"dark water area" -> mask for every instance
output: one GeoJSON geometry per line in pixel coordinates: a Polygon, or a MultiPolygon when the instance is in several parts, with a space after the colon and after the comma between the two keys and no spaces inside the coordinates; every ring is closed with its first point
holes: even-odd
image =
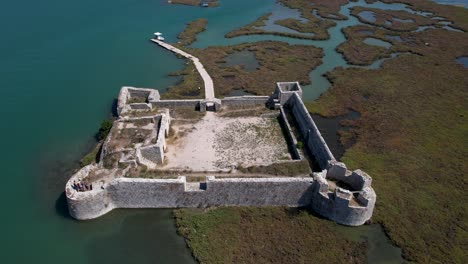
{"type": "Polygon", "coordinates": [[[400,254],[402,254],[401,249],[390,243],[381,225],[375,224],[370,225],[366,225],[358,227],[354,227],[338,226],[337,228],[339,232],[343,234],[343,236],[353,241],[358,242],[367,242],[368,247],[367,250],[367,263],[378,263],[395,264],[406,263],[400,254]]]}
{"type": "Polygon", "coordinates": [[[350,129],[350,128],[341,124],[342,120],[357,120],[360,116],[360,112],[350,111],[345,115],[332,118],[327,118],[316,114],[312,115],[314,121],[319,129],[319,130],[336,159],[341,159],[346,149],[352,146],[352,144],[345,146],[342,145],[340,141],[339,131],[346,131],[350,129]]]}
{"type": "Polygon", "coordinates": [[[464,66],[462,67],[468,68],[468,56],[462,56],[464,57],[460,57],[456,58],[456,62],[462,65],[464,66]]]}
{"type": "Polygon", "coordinates": [[[225,63],[221,64],[224,66],[242,66],[245,71],[255,71],[260,66],[253,52],[247,50],[243,50],[243,51],[233,53],[233,54],[228,55],[225,59],[225,63]]]}
{"type": "Polygon", "coordinates": [[[441,27],[446,30],[457,32],[463,33],[464,31],[453,27],[448,25],[441,27]]]}
{"type": "Polygon", "coordinates": [[[402,19],[394,17],[393,16],[392,20],[397,22],[404,23],[412,23],[415,21],[412,19],[402,19]]]}
{"type": "Polygon", "coordinates": [[[468,8],[468,0],[431,0],[434,2],[438,3],[438,4],[453,5],[462,7],[467,8],[468,8]]]}
{"type": "Polygon", "coordinates": [[[275,3],[272,8],[270,12],[272,13],[268,18],[268,19],[264,21],[265,25],[257,28],[262,30],[280,32],[296,34],[301,34],[311,36],[315,35],[312,33],[302,33],[292,29],[276,24],[275,22],[283,19],[292,18],[306,23],[307,19],[302,18],[299,10],[289,8],[279,3],[275,3]]]}
{"type": "Polygon", "coordinates": [[[392,45],[391,43],[375,38],[367,38],[362,41],[366,44],[376,46],[387,48],[391,47],[392,45]]]}
{"type": "Polygon", "coordinates": [[[356,32],[360,33],[358,34],[365,35],[373,35],[373,31],[369,30],[360,30],[356,32]]]}
{"type": "Polygon", "coordinates": [[[391,40],[389,41],[403,42],[403,39],[399,36],[394,35],[390,35],[386,34],[387,35],[384,35],[386,39],[391,40]]]}
{"type": "Polygon", "coordinates": [[[363,19],[369,22],[375,22],[376,20],[375,13],[371,11],[363,11],[359,13],[358,16],[363,19]]]}

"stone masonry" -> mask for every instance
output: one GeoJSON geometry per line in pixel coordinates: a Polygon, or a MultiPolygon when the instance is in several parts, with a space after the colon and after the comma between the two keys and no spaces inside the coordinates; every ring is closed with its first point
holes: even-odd
{"type": "MultiPolygon", "coordinates": [[[[335,159],[302,101],[302,90],[298,82],[277,82],[275,92],[270,97],[260,96],[231,97],[220,100],[215,98],[208,102],[203,100],[161,100],[158,91],[150,89],[127,87],[123,87],[119,93],[117,110],[120,115],[104,144],[99,163],[86,166],[73,175],[65,186],[70,215],[81,220],[96,218],[115,208],[163,208],[229,206],[273,206],[310,207],[314,212],[340,224],[354,226],[361,225],[371,218],[376,200],[376,195],[371,185],[372,181],[371,177],[361,170],[349,171],[345,164],[335,159]],[[184,106],[193,106],[194,111],[217,111],[223,103],[233,107],[237,105],[264,105],[281,110],[282,122],[288,131],[287,140],[295,145],[297,141],[285,116],[285,110],[292,114],[305,147],[313,156],[320,168],[319,172],[313,173],[312,177],[259,178],[254,175],[250,178],[242,177],[223,178],[207,175],[203,182],[188,182],[184,176],[173,179],[126,178],[124,176],[131,167],[143,165],[149,168],[155,168],[164,161],[164,152],[170,125],[169,108],[184,106]],[[141,142],[127,146],[112,144],[111,137],[124,137],[115,127],[125,129],[132,128],[141,123],[152,131],[141,142]],[[92,177],[97,174],[105,175],[110,181],[103,181],[91,191],[78,192],[72,186],[75,182],[92,177]],[[119,153],[118,163],[128,167],[124,168],[105,168],[104,159],[113,153],[119,153]],[[125,114],[149,110],[153,116],[140,118],[152,118],[150,124],[136,117],[129,117],[125,114]]],[[[295,153],[298,159],[302,158],[299,153],[295,153]]],[[[122,142],[129,144],[127,139],[122,142]]]]}

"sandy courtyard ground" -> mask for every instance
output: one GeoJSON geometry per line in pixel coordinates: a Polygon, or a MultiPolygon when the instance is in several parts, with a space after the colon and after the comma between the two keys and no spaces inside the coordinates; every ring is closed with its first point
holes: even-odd
{"type": "Polygon", "coordinates": [[[168,141],[165,165],[158,168],[163,169],[180,169],[196,171],[208,171],[229,170],[234,166],[241,165],[245,167],[256,165],[266,165],[282,160],[290,160],[291,158],[280,125],[275,117],[240,117],[236,118],[226,117],[220,117],[217,113],[211,112],[207,112],[203,118],[196,123],[184,123],[175,121],[171,125],[174,130],[175,140],[170,138],[168,141]]]}

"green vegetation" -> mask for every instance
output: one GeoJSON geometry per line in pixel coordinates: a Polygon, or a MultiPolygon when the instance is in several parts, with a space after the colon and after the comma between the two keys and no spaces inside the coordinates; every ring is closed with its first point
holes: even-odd
{"type": "MultiPolygon", "coordinates": [[[[351,109],[362,113],[358,120],[349,121],[354,128],[349,131],[356,140],[355,144],[347,150],[342,160],[352,168],[361,168],[370,174],[378,197],[374,220],[382,224],[390,238],[401,248],[406,259],[423,263],[435,262],[452,263],[465,263],[468,258],[466,254],[467,236],[468,202],[463,190],[466,180],[468,149],[467,139],[468,133],[467,119],[468,77],[467,70],[454,62],[456,57],[468,54],[468,34],[443,30],[429,30],[415,33],[403,32],[391,32],[402,37],[403,42],[393,42],[394,46],[387,52],[377,52],[363,59],[361,55],[369,52],[367,45],[361,45],[357,40],[362,38],[358,32],[369,27],[357,26],[345,30],[348,41],[338,48],[351,63],[368,63],[371,59],[397,51],[410,53],[384,63],[381,69],[373,70],[339,68],[327,75],[333,86],[316,102],[309,105],[310,111],[329,117],[339,116],[351,109]]],[[[426,1],[411,1],[415,9],[420,8],[451,19],[461,28],[468,28],[468,10],[449,6],[439,6],[426,1]],[[460,17],[460,12],[465,13],[465,18],[460,17]]],[[[373,37],[380,38],[391,31],[372,28],[373,37]]]]}
{"type": "MultiPolygon", "coordinates": [[[[437,16],[441,16],[447,18],[453,22],[455,27],[459,28],[465,31],[468,31],[468,18],[466,9],[462,7],[453,6],[449,5],[439,5],[431,1],[423,0],[378,0],[380,1],[386,3],[402,3],[407,4],[414,10],[424,11],[433,13],[437,16]]],[[[376,0],[367,0],[365,1],[371,3],[378,1],[376,0]]]]}
{"type": "Polygon", "coordinates": [[[177,179],[179,173],[181,172],[171,171],[150,170],[149,170],[144,166],[141,165],[136,168],[131,168],[125,176],[125,177],[132,178],[139,178],[158,179],[177,179]]]}
{"type": "MultiPolygon", "coordinates": [[[[348,0],[332,0],[334,1],[326,0],[278,0],[282,3],[291,8],[296,8],[301,10],[311,8],[317,10],[317,13],[320,17],[325,18],[340,20],[346,20],[346,16],[339,13],[342,6],[348,3],[348,0]]],[[[302,11],[303,16],[305,11],[302,11]]],[[[311,10],[310,14],[313,11],[311,10]]]]}
{"type": "Polygon", "coordinates": [[[304,22],[291,18],[275,21],[274,23],[299,32],[299,33],[294,33],[267,31],[258,28],[266,25],[265,22],[272,13],[264,14],[255,21],[230,32],[225,35],[226,38],[230,38],[245,35],[275,35],[294,38],[320,40],[324,40],[329,38],[328,29],[336,24],[335,22],[329,19],[342,20],[346,19],[346,17],[339,13],[340,7],[348,2],[348,0],[339,0],[335,1],[323,0],[278,0],[278,2],[290,8],[299,10],[302,18],[307,20],[304,22]],[[313,14],[315,9],[320,17],[318,17],[313,14]],[[312,35],[306,35],[301,33],[312,33],[312,35]]]}
{"type": "Polygon", "coordinates": [[[415,30],[420,26],[424,26],[435,25],[437,21],[429,17],[425,17],[418,15],[409,13],[405,11],[397,10],[386,10],[374,8],[358,7],[360,6],[351,8],[351,14],[359,19],[363,23],[379,26],[390,30],[399,31],[411,31],[415,30]],[[375,22],[371,22],[361,18],[358,14],[363,11],[369,11],[375,13],[375,22]],[[413,20],[407,23],[394,20],[394,18],[405,20],[413,20]]]}
{"type": "Polygon", "coordinates": [[[113,120],[107,119],[109,120],[106,120],[102,121],[97,135],[98,140],[104,140],[107,136],[109,133],[111,129],[113,124],[113,120]]]}
{"type": "Polygon", "coordinates": [[[131,97],[127,102],[127,104],[140,103],[147,103],[146,98],[142,97],[131,97]]]}
{"type": "Polygon", "coordinates": [[[302,149],[303,147],[303,142],[302,141],[298,141],[296,145],[296,146],[298,149],[302,149]]]}
{"type": "Polygon", "coordinates": [[[123,153],[117,152],[113,152],[115,153],[106,154],[103,158],[103,167],[107,169],[112,169],[118,167],[118,162],[121,157],[121,154],[123,153]]]}
{"type": "Polygon", "coordinates": [[[308,212],[304,210],[266,207],[260,208],[249,208],[231,207],[205,210],[201,209],[180,209],[173,211],[180,234],[184,236],[196,259],[201,263],[258,263],[259,261],[267,263],[307,263],[312,260],[317,263],[363,263],[366,259],[365,253],[367,244],[349,241],[337,232],[335,223],[329,221],[310,216],[308,212]]]}
{"type": "MultiPolygon", "coordinates": [[[[387,29],[359,25],[343,30],[349,40],[337,48],[350,63],[365,65],[394,52],[406,53],[384,63],[382,68],[374,70],[351,68],[338,68],[327,75],[333,86],[318,101],[307,105],[310,111],[326,117],[340,116],[351,110],[359,112],[361,118],[346,121],[353,128],[341,134],[341,141],[351,138],[356,142],[347,149],[342,159],[350,169],[362,168],[371,175],[378,198],[373,220],[383,225],[386,232],[396,245],[402,248],[406,260],[422,263],[467,263],[468,225],[468,203],[465,193],[468,151],[468,105],[468,76],[466,68],[455,63],[455,57],[468,55],[468,34],[437,29],[418,32],[407,32],[413,28],[394,24],[387,29]],[[388,49],[375,48],[363,43],[364,35],[392,42],[392,47],[388,49]],[[386,34],[402,37],[402,42],[385,39],[386,34]],[[363,30],[371,30],[371,35],[359,33],[363,30]]],[[[335,231],[333,223],[321,220],[304,212],[289,214],[284,209],[256,208],[221,208],[207,211],[193,210],[179,210],[175,212],[178,228],[187,241],[197,259],[203,262],[252,262],[261,258],[271,262],[299,262],[312,259],[335,263],[364,262],[364,244],[357,246],[344,241],[335,231]]],[[[228,54],[250,47],[238,45],[233,47],[213,47],[202,50],[201,60],[209,66],[218,87],[229,87],[219,93],[225,95],[236,86],[258,94],[267,94],[272,90],[256,88],[256,80],[240,69],[218,70],[216,64],[228,54]],[[228,85],[234,77],[235,82],[253,80],[242,85],[228,85]]],[[[407,3],[415,10],[428,11],[453,21],[455,27],[468,31],[468,12],[465,8],[437,5],[427,0],[380,0],[386,3],[407,3]]],[[[267,75],[273,72],[274,77],[265,78],[257,83],[275,82],[284,71],[297,72],[297,65],[303,66],[302,62],[287,64],[290,50],[280,54],[281,61],[290,68],[270,68],[274,61],[261,61],[272,49],[261,46],[254,54],[267,75]]],[[[380,16],[404,18],[402,12],[389,12],[380,16]]],[[[290,80],[305,74],[284,75],[290,80]]],[[[418,18],[415,22],[421,25],[429,22],[418,18]]],[[[325,17],[325,11],[317,10],[320,16],[325,17]]],[[[265,74],[254,71],[255,78],[265,74]]],[[[251,31],[243,34],[258,34],[251,31]]],[[[257,24],[267,19],[263,17],[257,24]]],[[[249,168],[241,168],[247,173],[249,168]]],[[[261,168],[266,172],[271,168],[261,168]]]]}
{"type": "Polygon", "coordinates": [[[185,68],[181,71],[170,73],[169,76],[178,77],[182,79],[174,86],[169,87],[168,90],[161,95],[161,99],[195,99],[204,98],[204,83],[202,78],[196,68],[194,64],[191,60],[187,60],[185,68]]]}
{"type": "Polygon", "coordinates": [[[390,40],[385,38],[385,34],[391,34],[395,36],[400,36],[400,34],[396,34],[393,32],[386,30],[364,25],[358,25],[343,29],[343,32],[347,40],[338,46],[336,50],[343,55],[347,62],[354,65],[371,65],[375,60],[383,58],[390,57],[393,52],[406,52],[409,50],[401,47],[404,47],[398,42],[390,40]],[[392,47],[388,48],[381,47],[372,45],[368,45],[363,42],[366,37],[370,37],[383,40],[388,42],[392,42],[392,47]]]}
{"type": "Polygon", "coordinates": [[[206,114],[203,112],[197,111],[196,112],[194,107],[190,107],[186,106],[188,107],[179,107],[170,109],[170,115],[172,119],[185,120],[190,120],[195,122],[201,119],[206,114]]]}
{"type": "Polygon", "coordinates": [[[113,124],[113,120],[111,119],[107,119],[102,121],[99,129],[95,136],[99,141],[90,152],[85,155],[80,161],[80,166],[82,167],[98,162],[100,152],[103,141],[106,139],[111,129],[113,124]]]}
{"type": "Polygon", "coordinates": [[[267,174],[279,176],[287,176],[285,177],[311,175],[311,170],[308,161],[304,159],[300,161],[293,161],[274,163],[270,165],[264,166],[254,166],[245,168],[239,165],[238,170],[244,173],[261,174],[267,174]]]}
{"type": "Polygon", "coordinates": [[[80,160],[80,166],[82,167],[98,162],[99,152],[101,148],[102,144],[101,143],[97,143],[95,147],[80,160]]]}
{"type": "MultiPolygon", "coordinates": [[[[271,88],[264,85],[266,83],[274,83],[278,80],[298,80],[302,85],[311,83],[308,74],[312,70],[320,64],[323,53],[321,49],[304,45],[290,45],[286,43],[270,41],[263,41],[255,43],[247,43],[224,47],[209,47],[204,49],[184,48],[188,52],[199,58],[213,79],[216,88],[215,91],[217,97],[222,97],[228,95],[234,90],[242,90],[253,94],[262,95],[269,95],[271,92],[271,88]],[[233,53],[242,51],[247,50],[254,53],[260,67],[254,71],[246,71],[240,65],[230,66],[225,66],[223,62],[226,57],[233,53]]],[[[186,67],[182,71],[173,73],[170,75],[183,77],[178,84],[169,88],[167,92],[162,94],[162,99],[179,99],[202,98],[204,93],[204,87],[202,79],[192,62],[188,62],[186,67]]]]}
{"type": "Polygon", "coordinates": [[[210,47],[203,49],[190,49],[190,53],[198,57],[213,79],[216,96],[221,97],[229,94],[234,90],[243,90],[250,93],[260,95],[267,95],[271,94],[272,86],[265,86],[265,83],[274,83],[279,80],[297,80],[302,84],[307,84],[311,82],[307,74],[320,64],[323,53],[321,49],[304,45],[291,45],[286,43],[271,41],[263,41],[254,43],[246,43],[233,46],[219,47],[210,47]],[[240,65],[232,66],[225,66],[223,63],[225,58],[230,54],[246,50],[254,53],[260,67],[254,71],[246,71],[240,65]]]}
{"type": "Polygon", "coordinates": [[[196,41],[196,35],[199,33],[204,31],[208,22],[207,19],[201,18],[199,18],[187,24],[187,25],[184,30],[178,35],[178,39],[180,39],[181,45],[186,46],[191,44],[196,41]]]}
{"type": "MultiPolygon", "coordinates": [[[[229,32],[224,36],[227,38],[231,38],[239,36],[248,35],[274,35],[293,38],[304,39],[327,39],[328,37],[326,30],[322,30],[320,35],[308,35],[296,33],[280,32],[272,31],[268,31],[257,28],[264,26],[265,22],[272,13],[268,13],[261,16],[257,20],[242,27],[229,32]]],[[[318,30],[318,27],[311,23],[305,24],[297,20],[293,19],[286,19],[284,20],[276,21],[275,23],[298,31],[304,33],[313,33],[312,30],[318,30]]]]}
{"type": "MultiPolygon", "coordinates": [[[[321,40],[328,39],[329,37],[327,29],[335,25],[336,24],[332,20],[316,18],[312,13],[313,9],[319,7],[311,5],[310,1],[304,0],[294,0],[292,1],[280,0],[278,1],[289,8],[298,9],[301,13],[301,17],[305,18],[308,21],[304,22],[290,18],[282,20],[276,21],[274,23],[291,29],[300,32],[298,33],[279,32],[271,31],[266,31],[262,29],[259,29],[259,27],[265,26],[265,22],[272,13],[265,14],[261,16],[255,21],[240,28],[232,31],[226,34],[225,37],[230,38],[243,35],[275,35],[289,37],[293,38],[321,40]],[[314,33],[311,35],[305,35],[300,33],[314,33]]],[[[337,19],[341,16],[337,13],[337,19]]]]}
{"type": "MultiPolygon", "coordinates": [[[[361,118],[353,122],[353,131],[356,135],[356,142],[345,154],[342,160],[352,168],[361,168],[373,176],[373,185],[378,195],[378,204],[374,213],[374,219],[383,225],[392,240],[403,249],[405,258],[424,263],[435,261],[447,263],[461,263],[466,261],[466,249],[467,235],[468,203],[463,187],[467,183],[465,174],[468,170],[466,159],[468,155],[468,143],[466,139],[468,135],[468,108],[465,102],[468,97],[468,76],[465,69],[453,61],[458,52],[454,45],[450,45],[450,38],[439,37],[440,45],[446,48],[434,47],[423,56],[404,55],[385,63],[381,69],[375,70],[351,69],[338,69],[328,75],[333,84],[332,88],[321,97],[317,103],[311,105],[310,110],[328,117],[338,116],[352,109],[361,113],[361,118]],[[450,46],[455,47],[452,54],[445,49],[450,46]],[[428,77],[415,79],[415,75],[428,77]]],[[[457,43],[468,43],[468,37],[464,35],[465,40],[457,43]]]]}

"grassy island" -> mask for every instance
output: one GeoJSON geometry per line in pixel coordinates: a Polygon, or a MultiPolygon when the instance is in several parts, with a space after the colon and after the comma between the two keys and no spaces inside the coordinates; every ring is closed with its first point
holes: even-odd
{"type": "Polygon", "coordinates": [[[309,72],[319,65],[323,54],[321,49],[303,45],[291,45],[283,42],[267,41],[260,42],[241,44],[233,46],[221,47],[210,47],[203,49],[191,49],[190,52],[199,58],[210,74],[211,72],[216,89],[217,96],[225,96],[236,90],[241,90],[258,95],[269,95],[271,92],[271,87],[263,85],[266,83],[274,83],[275,80],[297,80],[302,84],[308,84],[310,81],[308,76],[309,72]],[[256,69],[251,71],[247,70],[241,65],[235,65],[229,66],[225,64],[226,56],[243,51],[251,52],[260,66],[256,69]]]}
{"type": "Polygon", "coordinates": [[[265,21],[270,17],[271,13],[263,15],[255,21],[240,28],[232,31],[226,34],[226,38],[230,38],[243,35],[275,35],[294,38],[320,40],[324,40],[329,38],[327,29],[337,24],[334,21],[324,18],[343,19],[342,15],[338,13],[340,6],[348,1],[329,2],[325,1],[312,1],[313,2],[317,2],[317,5],[312,5],[310,1],[304,0],[292,0],[294,1],[279,0],[278,2],[286,6],[286,7],[299,10],[304,21],[291,18],[275,21],[274,23],[296,31],[298,33],[271,31],[267,31],[260,28],[265,25],[265,21]],[[315,11],[322,17],[315,16],[313,11],[315,11]]]}
{"type": "Polygon", "coordinates": [[[196,42],[196,35],[199,33],[204,31],[208,22],[207,19],[201,18],[188,23],[184,30],[178,35],[178,39],[180,39],[180,44],[184,46],[185,46],[192,44],[195,40],[196,42]]]}

